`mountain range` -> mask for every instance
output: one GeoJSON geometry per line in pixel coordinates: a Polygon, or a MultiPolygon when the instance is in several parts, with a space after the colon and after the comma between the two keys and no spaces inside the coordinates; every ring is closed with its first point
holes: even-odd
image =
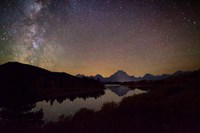
{"type": "MultiPolygon", "coordinates": [[[[118,70],[118,71],[111,75],[112,76],[106,77],[101,76],[103,75],[98,74],[94,76],[88,76],[91,78],[96,79],[94,80],[98,80],[102,82],[128,82],[135,81],[150,80],[154,81],[159,80],[166,79],[170,77],[170,76],[177,75],[189,72],[187,71],[178,71],[173,74],[166,74],[158,75],[146,74],[142,77],[137,77],[129,75],[124,71],[122,70],[118,70]]],[[[78,74],[79,75],[75,75],[80,78],[83,77],[88,77],[84,75],[78,74]]]]}
{"type": "Polygon", "coordinates": [[[25,99],[30,99],[39,100],[48,98],[59,97],[73,96],[78,94],[81,95],[92,95],[97,92],[103,93],[104,84],[100,82],[126,82],[133,81],[150,80],[154,81],[157,80],[164,79],[182,74],[188,72],[178,71],[170,76],[169,74],[157,75],[146,74],[142,77],[137,77],[128,75],[125,71],[120,70],[116,72],[109,77],[104,77],[99,74],[92,76],[88,77],[83,75],[79,75],[75,76],[65,73],[52,72],[35,66],[20,63],[16,62],[9,62],[4,64],[0,65],[0,85],[1,83],[0,92],[0,102],[6,99],[12,99],[17,100],[27,98],[25,99]]]}

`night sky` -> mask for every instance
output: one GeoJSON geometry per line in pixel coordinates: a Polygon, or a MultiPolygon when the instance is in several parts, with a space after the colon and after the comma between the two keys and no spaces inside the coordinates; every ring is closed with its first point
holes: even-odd
{"type": "Polygon", "coordinates": [[[76,74],[95,75],[98,73],[107,76],[118,70],[125,70],[129,75],[142,76],[146,73],[158,74],[167,73],[172,73],[178,70],[193,70],[200,69],[200,0],[137,0],[8,0],[0,3],[0,64],[10,61],[16,61],[34,65],[54,71],[63,71],[74,75],[76,74]]]}

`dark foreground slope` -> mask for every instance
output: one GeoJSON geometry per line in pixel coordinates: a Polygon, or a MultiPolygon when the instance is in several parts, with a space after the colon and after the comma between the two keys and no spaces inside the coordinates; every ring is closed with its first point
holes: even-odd
{"type": "Polygon", "coordinates": [[[1,101],[22,100],[27,100],[25,101],[32,100],[39,100],[47,98],[53,98],[71,95],[76,95],[86,93],[103,92],[103,88],[104,88],[103,84],[98,81],[92,80],[94,79],[85,78],[81,78],[81,79],[71,75],[64,73],[51,72],[44,69],[29,65],[19,63],[15,62],[11,62],[1,65],[0,66],[0,99],[1,101]]]}

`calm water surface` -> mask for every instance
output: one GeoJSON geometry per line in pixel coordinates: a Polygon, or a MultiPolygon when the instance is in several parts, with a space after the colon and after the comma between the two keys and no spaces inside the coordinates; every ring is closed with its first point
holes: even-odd
{"type": "Polygon", "coordinates": [[[53,103],[45,101],[41,101],[36,103],[36,107],[32,109],[32,112],[39,111],[37,110],[43,109],[44,114],[43,118],[46,122],[51,121],[55,121],[59,120],[59,116],[62,115],[66,116],[73,115],[82,108],[84,108],[91,109],[96,111],[100,110],[104,103],[113,102],[119,103],[124,97],[127,97],[144,93],[146,93],[147,92],[139,89],[136,89],[132,90],[126,87],[117,85],[106,85],[106,87],[105,94],[97,98],[89,98],[85,99],[81,98],[76,98],[75,100],[71,101],[69,99],[65,99],[62,103],[60,103],[56,100],[53,101],[53,103]]]}

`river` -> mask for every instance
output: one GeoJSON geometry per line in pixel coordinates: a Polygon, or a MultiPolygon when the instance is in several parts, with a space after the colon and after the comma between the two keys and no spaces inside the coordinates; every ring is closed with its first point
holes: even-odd
{"type": "Polygon", "coordinates": [[[133,90],[128,88],[128,87],[117,85],[107,85],[106,84],[105,94],[95,98],[93,97],[89,97],[84,99],[82,98],[77,98],[73,100],[67,99],[67,98],[61,101],[56,100],[50,101],[43,101],[37,102],[35,107],[31,110],[31,112],[35,112],[41,109],[42,109],[44,114],[43,117],[44,121],[46,122],[53,121],[57,121],[61,115],[64,116],[68,116],[73,115],[82,108],[84,108],[91,109],[96,111],[100,110],[103,105],[103,104],[111,102],[119,103],[123,98],[135,95],[140,95],[138,94],[146,93],[146,91],[141,90],[136,88],[136,89],[133,90]]]}

